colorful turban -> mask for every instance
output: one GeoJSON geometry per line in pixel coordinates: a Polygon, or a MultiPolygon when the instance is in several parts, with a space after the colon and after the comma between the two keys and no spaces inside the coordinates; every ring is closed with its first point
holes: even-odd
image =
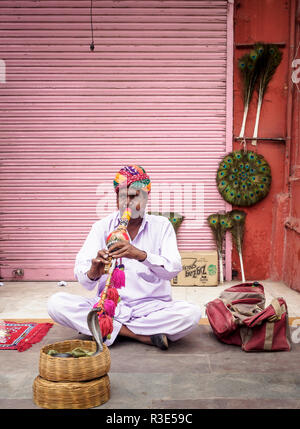
{"type": "Polygon", "coordinates": [[[139,189],[145,191],[149,193],[151,189],[151,183],[150,179],[145,170],[141,166],[133,165],[129,165],[124,167],[117,173],[113,183],[116,193],[121,188],[126,186],[127,187],[132,184],[134,188],[139,189]]]}

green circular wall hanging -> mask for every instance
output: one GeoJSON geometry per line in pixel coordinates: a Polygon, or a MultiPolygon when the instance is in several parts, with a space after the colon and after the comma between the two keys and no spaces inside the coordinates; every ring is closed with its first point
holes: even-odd
{"type": "Polygon", "coordinates": [[[271,170],[269,165],[263,156],[251,151],[234,151],[225,156],[220,163],[217,175],[217,184],[219,192],[225,200],[231,204],[238,206],[251,206],[264,198],[269,193],[271,182],[271,170]]]}

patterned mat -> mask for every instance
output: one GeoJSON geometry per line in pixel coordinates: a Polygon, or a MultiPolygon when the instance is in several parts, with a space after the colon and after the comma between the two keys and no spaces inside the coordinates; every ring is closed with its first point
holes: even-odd
{"type": "Polygon", "coordinates": [[[17,350],[20,352],[24,351],[31,347],[33,344],[37,343],[42,340],[49,330],[53,325],[52,323],[44,323],[24,322],[4,321],[0,321],[0,350],[17,350]]]}

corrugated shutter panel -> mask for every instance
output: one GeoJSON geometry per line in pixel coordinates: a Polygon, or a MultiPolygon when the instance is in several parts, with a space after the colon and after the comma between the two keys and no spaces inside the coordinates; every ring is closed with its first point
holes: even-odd
{"type": "Polygon", "coordinates": [[[225,152],[226,118],[226,45],[227,1],[124,1],[93,1],[95,51],[90,53],[90,0],[32,1],[1,1],[0,57],[6,62],[6,83],[1,85],[1,221],[1,276],[11,280],[13,269],[24,269],[24,280],[73,280],[73,268],[75,257],[93,223],[116,208],[112,181],[117,170],[125,164],[135,163],[143,166],[151,176],[153,187],[149,208],[167,210],[167,200],[186,216],[178,236],[179,250],[210,249],[215,247],[205,220],[209,214],[226,207],[215,186],[215,176],[218,163],[225,152]]]}

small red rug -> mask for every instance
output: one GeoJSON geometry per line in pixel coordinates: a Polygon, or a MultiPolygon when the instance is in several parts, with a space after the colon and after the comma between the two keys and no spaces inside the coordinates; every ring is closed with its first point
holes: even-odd
{"type": "Polygon", "coordinates": [[[0,321],[0,350],[17,350],[20,352],[24,351],[31,347],[33,344],[37,343],[42,340],[49,330],[53,325],[52,323],[40,323],[28,322],[0,321]]]}

